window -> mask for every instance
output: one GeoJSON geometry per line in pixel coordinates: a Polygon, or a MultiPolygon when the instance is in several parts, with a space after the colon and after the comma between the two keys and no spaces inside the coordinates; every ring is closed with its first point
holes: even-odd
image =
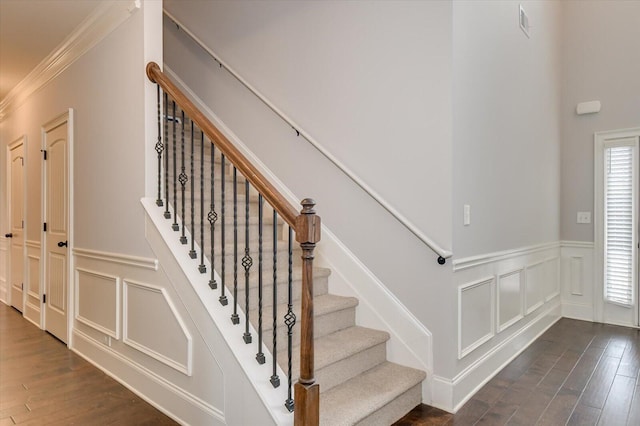
{"type": "Polygon", "coordinates": [[[635,222],[636,200],[636,158],[635,140],[623,139],[605,143],[604,162],[604,267],[605,289],[605,300],[614,303],[629,306],[634,305],[634,284],[636,257],[636,237],[635,222]]]}

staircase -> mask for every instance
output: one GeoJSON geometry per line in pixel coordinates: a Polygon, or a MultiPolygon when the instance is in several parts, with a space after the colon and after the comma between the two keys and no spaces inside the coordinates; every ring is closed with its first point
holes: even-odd
{"type": "MultiPolygon", "coordinates": [[[[301,339],[299,320],[302,316],[301,300],[303,284],[302,251],[297,244],[290,244],[290,228],[235,168],[206,137],[201,139],[199,127],[177,105],[172,109],[172,100],[168,97],[167,110],[169,120],[158,126],[165,141],[165,150],[159,158],[161,166],[167,167],[167,181],[161,183],[160,195],[164,200],[159,209],[167,209],[166,194],[178,216],[167,219],[167,227],[177,222],[176,241],[183,235],[194,237],[181,240],[198,261],[204,256],[213,264],[222,283],[213,275],[209,285],[230,305],[223,308],[231,312],[242,311],[260,335],[251,334],[248,338],[246,324],[237,324],[239,334],[243,335],[247,343],[256,344],[260,339],[277,360],[279,366],[289,377],[279,378],[284,386],[297,381],[300,375],[301,339]],[[211,223],[206,216],[214,205],[217,216],[212,240],[211,223]],[[183,190],[180,179],[183,163],[189,177],[183,190]],[[290,310],[298,320],[291,328],[286,319],[290,310]],[[249,259],[251,264],[246,275],[243,260],[249,259]],[[173,149],[176,149],[175,172],[173,166],[173,149]],[[173,194],[173,183],[177,180],[175,198],[173,194]],[[223,204],[225,210],[223,219],[220,209],[223,204]],[[215,176],[212,189],[211,169],[215,176]],[[164,163],[166,154],[170,165],[164,163]],[[186,201],[182,207],[183,193],[186,201]]],[[[357,299],[328,293],[328,281],[331,271],[325,268],[314,267],[312,271],[313,283],[313,317],[315,380],[320,386],[320,425],[390,425],[421,402],[421,384],[425,377],[424,372],[386,361],[387,332],[356,326],[357,299]]],[[[200,272],[211,274],[209,270],[200,272]]]]}

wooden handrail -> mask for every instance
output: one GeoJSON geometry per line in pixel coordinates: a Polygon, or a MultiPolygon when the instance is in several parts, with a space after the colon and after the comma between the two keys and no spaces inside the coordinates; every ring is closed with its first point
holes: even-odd
{"type": "Polygon", "coordinates": [[[321,236],[321,220],[314,210],[315,202],[311,199],[304,199],[301,203],[304,209],[299,213],[279,192],[186,96],[161,70],[157,63],[149,62],[145,70],[149,79],[160,86],[180,107],[220,151],[253,186],[295,232],[297,241],[302,249],[302,276],[300,330],[300,377],[294,387],[295,395],[294,425],[299,426],[319,426],[319,386],[314,377],[314,344],[313,271],[314,249],[321,236]]]}
{"type": "Polygon", "coordinates": [[[278,191],[248,160],[182,92],[161,70],[158,64],[154,62],[148,62],[146,69],[147,77],[153,82],[159,84],[162,89],[171,96],[181,108],[236,168],[253,186],[278,213],[288,225],[295,229],[298,212],[278,191]]]}

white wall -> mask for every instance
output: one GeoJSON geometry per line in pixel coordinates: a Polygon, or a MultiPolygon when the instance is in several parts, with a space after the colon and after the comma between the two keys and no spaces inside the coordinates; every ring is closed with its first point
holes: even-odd
{"type": "Polygon", "coordinates": [[[523,1],[455,1],[453,7],[453,245],[455,256],[459,258],[557,241],[559,237],[560,137],[561,130],[559,109],[561,88],[560,69],[560,2],[523,1]],[[531,37],[527,38],[518,25],[519,3],[525,8],[531,23],[531,37]],[[463,207],[466,203],[471,206],[471,225],[463,226],[463,207]]]}
{"type": "MultiPolygon", "coordinates": [[[[164,6],[242,76],[293,119],[427,234],[446,248],[451,243],[451,3],[444,2],[230,2],[166,1],[164,6]]],[[[455,343],[450,337],[455,333],[455,289],[451,284],[451,265],[437,266],[435,254],[304,140],[295,133],[172,24],[165,23],[165,63],[195,92],[238,138],[300,199],[311,195],[325,224],[433,334],[434,368],[444,374],[453,374],[455,343]]]]}
{"type": "Polygon", "coordinates": [[[576,212],[581,211],[594,211],[594,132],[640,127],[640,25],[640,2],[628,1],[563,1],[564,12],[563,39],[563,102],[561,112],[563,131],[562,158],[562,206],[561,227],[563,240],[594,242],[593,224],[576,224],[576,212]],[[600,99],[602,106],[601,113],[579,116],[575,112],[577,103],[600,99]]]}
{"type": "MultiPolygon", "coordinates": [[[[155,96],[145,98],[147,87],[155,94],[155,86],[146,81],[145,60],[161,61],[161,3],[149,0],[129,16],[126,2],[114,2],[116,8],[126,12],[125,21],[57,76],[11,109],[0,124],[0,162],[5,165],[6,145],[22,135],[27,137],[27,183],[28,270],[39,301],[43,285],[37,281],[41,267],[41,126],[70,108],[74,110],[73,190],[74,194],[74,237],[69,253],[73,258],[69,292],[69,310],[71,329],[70,349],[74,350],[183,424],[269,424],[269,416],[225,343],[216,333],[214,323],[184,276],[172,281],[165,272],[164,265],[159,265],[145,235],[145,213],[140,201],[145,195],[145,171],[146,145],[155,143],[155,133],[150,133],[151,141],[145,141],[146,116],[156,117],[155,96]],[[242,404],[250,404],[254,409],[247,413],[242,404]],[[152,113],[145,115],[146,105],[152,113]]],[[[42,328],[40,306],[27,305],[25,315],[42,328]]],[[[5,279],[5,240],[0,242],[1,279],[5,279]]],[[[6,176],[3,165],[0,174],[0,196],[5,197],[6,176]]],[[[0,228],[5,230],[6,215],[3,198],[0,228]]]]}

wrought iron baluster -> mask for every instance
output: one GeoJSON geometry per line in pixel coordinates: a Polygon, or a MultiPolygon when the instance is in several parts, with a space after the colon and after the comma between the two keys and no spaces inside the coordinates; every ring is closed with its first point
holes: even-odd
{"type": "Polygon", "coordinates": [[[249,310],[249,289],[250,269],[254,263],[250,255],[249,240],[249,181],[245,179],[245,254],[242,260],[242,264],[245,270],[245,332],[242,339],[248,344],[253,340],[249,329],[250,325],[249,310]]]}
{"type": "MultiPolygon", "coordinates": [[[[222,281],[221,286],[221,296],[219,297],[219,301],[223,306],[228,304],[228,299],[225,294],[226,280],[225,269],[226,265],[225,250],[226,237],[225,230],[225,158],[224,154],[221,154],[221,169],[220,173],[221,177],[221,263],[222,261],[221,270],[222,274],[221,277],[222,281]]],[[[212,164],[213,162],[213,156],[212,158],[212,164]]]]}
{"type": "Polygon", "coordinates": [[[176,119],[175,115],[176,109],[176,104],[174,99],[172,102],[173,121],[172,125],[173,135],[173,198],[174,221],[171,228],[175,231],[179,231],[179,226],[177,222],[177,210],[178,206],[177,199],[177,153],[176,130],[176,119]]]}
{"type": "Polygon", "coordinates": [[[158,160],[157,195],[156,206],[163,206],[162,193],[162,153],[164,149],[162,137],[161,118],[161,102],[160,87],[157,83],[157,121],[158,133],[157,142],[155,146],[155,151],[157,152],[158,160]]]}
{"type": "Polygon", "coordinates": [[[273,387],[276,388],[280,386],[280,379],[277,373],[277,309],[278,302],[277,295],[277,252],[278,248],[277,231],[277,211],[273,208],[273,223],[272,227],[273,235],[273,289],[272,293],[273,297],[272,316],[272,352],[273,356],[272,373],[270,380],[273,387]]]}
{"type": "Polygon", "coordinates": [[[168,97],[167,93],[164,93],[164,136],[165,144],[167,149],[164,156],[164,179],[165,183],[164,187],[165,193],[165,206],[164,217],[168,219],[171,218],[171,213],[169,210],[169,154],[169,144],[168,137],[169,133],[168,126],[168,97]]]}
{"type": "Polygon", "coordinates": [[[263,198],[261,194],[259,194],[258,199],[258,351],[256,355],[256,359],[259,364],[265,364],[265,356],[262,350],[263,338],[263,198]]]}
{"type": "MultiPolygon", "coordinates": [[[[195,237],[196,233],[195,222],[195,183],[194,160],[194,123],[191,119],[190,152],[190,186],[191,194],[190,198],[191,206],[191,248],[189,254],[190,258],[195,259],[197,258],[197,254],[195,250],[195,237]]],[[[200,204],[202,205],[203,200],[201,198],[200,204]]]]}
{"type": "Polygon", "coordinates": [[[185,150],[184,129],[184,125],[185,115],[183,110],[181,114],[181,172],[179,176],[179,181],[181,185],[181,219],[182,227],[181,225],[182,234],[179,241],[183,244],[187,244],[187,239],[185,233],[185,186],[188,180],[187,174],[185,172],[185,150]]]}
{"type": "Polygon", "coordinates": [[[235,166],[233,168],[233,222],[234,226],[233,233],[233,253],[234,257],[233,274],[233,294],[234,302],[233,313],[231,316],[231,320],[233,324],[239,324],[239,317],[237,311],[238,302],[237,298],[238,284],[237,278],[238,260],[238,252],[237,229],[238,226],[237,221],[237,170],[235,166]]]}
{"type": "MultiPolygon", "coordinates": [[[[216,223],[218,220],[218,213],[216,213],[215,202],[215,197],[216,193],[215,186],[215,178],[216,166],[213,160],[216,150],[215,144],[211,144],[211,203],[209,206],[209,223],[211,234],[211,277],[209,280],[209,287],[213,290],[218,288],[218,283],[216,280],[215,272],[216,268],[216,261],[213,256],[215,252],[215,233],[216,223]]],[[[224,257],[224,247],[222,252],[224,257]]],[[[222,272],[224,275],[224,268],[222,272]]],[[[226,303],[222,304],[226,306],[226,303]]]]}
{"type": "Polygon", "coordinates": [[[287,337],[288,371],[287,375],[288,381],[288,397],[285,402],[285,406],[291,413],[294,409],[294,402],[292,396],[292,342],[293,328],[296,322],[296,317],[293,311],[292,276],[292,270],[293,254],[292,250],[293,238],[293,231],[291,227],[289,227],[288,238],[288,296],[287,313],[285,316],[285,323],[287,327],[287,337]]]}
{"type": "MultiPolygon", "coordinates": [[[[206,266],[204,262],[205,253],[204,232],[204,159],[204,134],[202,130],[200,130],[200,201],[200,243],[201,255],[200,264],[198,268],[200,273],[206,273],[206,266]]],[[[213,248],[213,237],[211,241],[213,248]]],[[[213,203],[213,195],[212,197],[211,203],[213,203]]],[[[213,264],[213,254],[211,257],[213,264]]],[[[212,207],[210,211],[214,211],[212,207]]],[[[212,226],[211,222],[209,226],[212,226]]],[[[213,161],[212,166],[213,168],[213,161]]]]}

